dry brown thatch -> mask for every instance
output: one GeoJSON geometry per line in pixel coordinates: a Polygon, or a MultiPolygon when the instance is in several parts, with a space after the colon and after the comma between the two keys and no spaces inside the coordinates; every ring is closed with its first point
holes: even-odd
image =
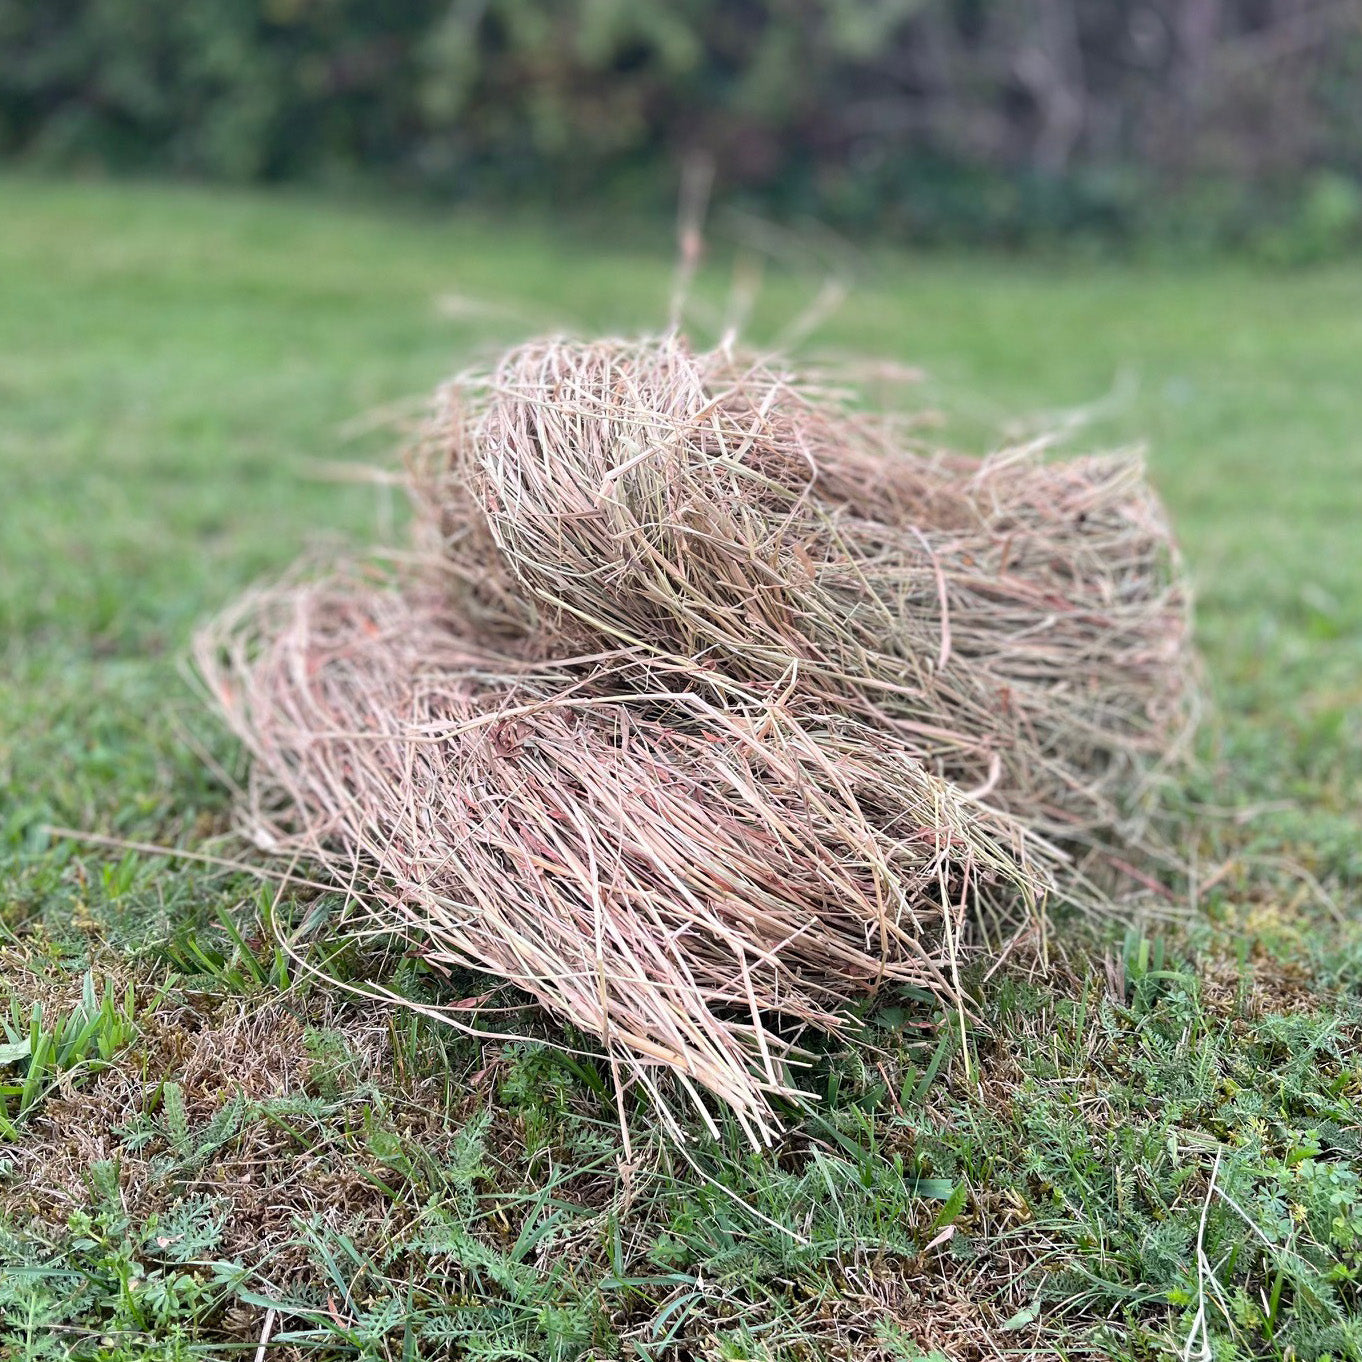
{"type": "Polygon", "coordinates": [[[1055,846],[1110,848],[1137,835],[1146,779],[1185,731],[1189,697],[1185,597],[1159,508],[1131,459],[1044,463],[1033,449],[978,462],[898,447],[891,432],[781,371],[667,339],[629,343],[536,343],[510,353],[494,374],[446,389],[416,467],[418,567],[384,588],[345,579],[254,596],[199,641],[199,667],[255,760],[251,823],[279,849],[306,855],[359,895],[379,926],[419,934],[435,958],[472,964],[514,981],[603,1042],[615,1067],[661,1101],[659,1068],[726,1101],[754,1137],[770,1136],[772,1094],[793,1094],[791,1033],[771,1018],[836,1031],[842,1004],[890,979],[916,985],[961,1008],[956,967],[963,934],[980,913],[1032,908],[1055,883],[1072,894],[1085,872],[1055,846]]]}
{"type": "Polygon", "coordinates": [[[343,580],[256,598],[201,656],[201,668],[255,760],[250,826],[260,842],[326,867],[338,883],[362,885],[366,906],[382,927],[405,926],[420,934],[434,962],[476,966],[514,982],[603,1041],[614,1060],[641,1059],[644,1084],[657,1064],[722,1097],[752,1132],[768,1133],[767,1093],[792,1093],[788,1037],[768,1023],[772,1014],[832,1032],[844,1004],[893,979],[958,1002],[950,957],[966,908],[1040,898],[1046,884],[1018,826],[974,806],[904,753],[895,739],[852,717],[801,720],[777,702],[721,707],[678,677],[617,658],[553,668],[514,667],[460,639],[433,603],[343,580]]]}
{"type": "Polygon", "coordinates": [[[462,585],[459,608],[504,635],[538,634],[546,656],[564,646],[638,648],[679,668],[712,667],[716,689],[791,685],[823,708],[856,711],[894,731],[908,751],[955,783],[1025,817],[1031,827],[1067,839],[1121,827],[1138,810],[1137,790],[1150,768],[1180,745],[1187,718],[1187,599],[1164,518],[1136,458],[1115,456],[1046,464],[1036,444],[980,462],[895,447],[891,428],[870,424],[786,371],[717,351],[698,354],[671,338],[630,344],[541,342],[511,352],[484,382],[447,389],[422,468],[423,519],[438,533],[440,554],[462,585]]]}

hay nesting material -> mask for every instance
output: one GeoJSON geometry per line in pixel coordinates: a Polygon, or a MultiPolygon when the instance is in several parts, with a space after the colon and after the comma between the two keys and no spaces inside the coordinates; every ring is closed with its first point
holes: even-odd
{"type": "Polygon", "coordinates": [[[772,1027],[771,1016],[835,1032],[844,1005],[893,980],[959,1003],[951,953],[967,909],[1041,897],[1046,882],[1027,862],[1023,830],[974,807],[871,726],[839,716],[807,723],[772,705],[720,707],[665,673],[600,662],[564,669],[517,668],[458,637],[438,606],[346,581],[255,597],[200,644],[199,666],[254,760],[249,823],[258,841],[326,868],[338,883],[363,883],[366,908],[381,930],[403,925],[420,934],[429,960],[493,971],[594,1035],[651,1090],[658,1064],[724,1099],[755,1138],[772,1134],[768,1097],[793,1094],[788,1030],[772,1027]]]}
{"type": "Polygon", "coordinates": [[[1038,912],[1047,894],[1087,896],[1092,857],[1139,854],[1151,775],[1185,737],[1191,706],[1186,595],[1166,525],[1136,461],[1124,458],[1045,463],[1035,448],[980,461],[911,449],[890,426],[855,415],[837,393],[721,351],[698,354],[672,337],[636,342],[536,342],[444,390],[412,470],[416,551],[380,584],[347,575],[249,596],[198,640],[198,667],[254,760],[246,813],[252,832],[280,853],[308,858],[358,897],[376,930],[411,935],[434,962],[470,964],[514,982],[603,1043],[619,1084],[636,1083],[667,1112],[661,1072],[725,1101],[755,1140],[774,1134],[773,1098],[796,1095],[800,1029],[843,1030],[846,1004],[890,981],[924,990],[963,1012],[957,965],[982,922],[1038,912]]]}
{"type": "Polygon", "coordinates": [[[485,381],[447,389],[418,480],[424,524],[456,583],[459,609],[505,637],[539,633],[546,655],[564,647],[625,647],[717,673],[716,688],[795,686],[818,707],[857,712],[893,731],[911,753],[963,789],[977,791],[1047,834],[1070,839],[1130,832],[1145,774],[1181,743],[1188,717],[1188,606],[1165,520],[1135,458],[1115,457],[1045,463],[1037,446],[978,462],[896,448],[891,430],[859,419],[836,399],[765,363],[740,364],[724,351],[696,354],[675,338],[634,343],[536,343],[511,352],[485,381]]]}

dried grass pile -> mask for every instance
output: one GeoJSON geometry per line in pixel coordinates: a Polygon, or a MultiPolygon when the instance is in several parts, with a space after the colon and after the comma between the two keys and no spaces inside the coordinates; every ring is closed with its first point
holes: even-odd
{"type": "Polygon", "coordinates": [[[906,451],[886,427],[859,421],[838,402],[765,365],[738,365],[724,350],[695,355],[677,340],[575,347],[552,341],[513,351],[480,391],[447,391],[422,486],[426,519],[440,526],[442,552],[468,615],[507,636],[540,635],[547,655],[560,646],[634,648],[684,667],[700,662],[717,672],[716,688],[789,686],[822,708],[857,712],[897,733],[907,750],[959,785],[1024,815],[1033,828],[1066,837],[1117,827],[1130,818],[1144,770],[1172,747],[1186,714],[1187,606],[1166,523],[1137,460],[1125,457],[1045,463],[1037,446],[982,462],[906,451]]]}
{"type": "Polygon", "coordinates": [[[512,981],[602,1041],[620,1084],[636,1083],[667,1110],[660,1073],[725,1101],[756,1140],[773,1133],[772,1096],[797,1094],[792,1068],[801,1027],[838,1030],[846,1003],[898,980],[961,1008],[958,960],[980,924],[1037,911],[1048,892],[1084,897],[1100,863],[1139,855],[1154,774],[1183,741],[1192,709],[1186,595],[1163,516],[1135,461],[1117,457],[1047,463],[1035,447],[980,462],[912,448],[891,425],[856,416],[839,394],[723,350],[699,354],[669,337],[632,343],[533,343],[444,390],[412,470],[416,552],[384,582],[345,575],[250,596],[198,641],[199,668],[254,759],[247,819],[268,846],[320,865],[357,896],[378,929],[410,933],[435,960],[474,965],[512,981]]]}

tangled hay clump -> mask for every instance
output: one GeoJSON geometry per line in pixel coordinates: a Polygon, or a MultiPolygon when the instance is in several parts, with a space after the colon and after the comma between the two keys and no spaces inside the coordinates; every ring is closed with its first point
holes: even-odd
{"type": "Polygon", "coordinates": [[[1136,459],[1123,457],[1044,463],[1037,445],[983,461],[915,454],[889,443],[891,434],[769,365],[738,363],[724,350],[699,354],[674,339],[575,346],[551,340],[512,351],[479,390],[447,389],[421,488],[425,520],[441,529],[440,557],[462,586],[467,613],[507,636],[539,635],[547,655],[562,645],[635,648],[683,666],[705,665],[739,687],[783,687],[793,668],[801,695],[816,706],[857,712],[898,734],[906,750],[965,789],[986,791],[996,806],[1023,813],[1036,829],[1068,839],[1128,821],[1142,774],[1175,746],[1186,714],[1187,602],[1165,520],[1136,459]]]}
{"type": "Polygon", "coordinates": [[[254,760],[246,816],[257,837],[281,853],[304,856],[354,892],[377,926],[417,937],[432,960],[472,965],[511,981],[601,1041],[620,1085],[634,1083],[667,1111],[660,1075],[670,1073],[704,1113],[702,1090],[725,1102],[755,1141],[774,1135],[773,1097],[796,1097],[800,1029],[843,1030],[846,1004],[889,982],[918,987],[961,1009],[958,963],[980,922],[1037,912],[1049,893],[1083,899],[1100,864],[1140,855],[1155,774],[1183,742],[1192,712],[1187,600],[1167,526],[1136,461],[1121,457],[1047,463],[1035,447],[981,461],[914,449],[830,391],[775,365],[690,348],[675,335],[633,342],[534,342],[443,390],[411,473],[416,553],[382,581],[351,572],[250,595],[198,640],[198,667],[254,760]]]}

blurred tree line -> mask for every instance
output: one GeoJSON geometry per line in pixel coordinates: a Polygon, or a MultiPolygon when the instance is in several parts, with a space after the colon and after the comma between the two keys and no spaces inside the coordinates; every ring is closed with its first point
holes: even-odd
{"type": "Polygon", "coordinates": [[[445,196],[663,205],[674,197],[678,161],[697,149],[714,157],[721,192],[777,215],[807,214],[848,229],[879,230],[924,241],[1021,242],[1059,235],[1257,242],[1286,255],[1325,254],[1356,240],[1362,227],[1362,0],[0,0],[0,153],[39,163],[154,170],[241,181],[384,181],[445,196]]]}

